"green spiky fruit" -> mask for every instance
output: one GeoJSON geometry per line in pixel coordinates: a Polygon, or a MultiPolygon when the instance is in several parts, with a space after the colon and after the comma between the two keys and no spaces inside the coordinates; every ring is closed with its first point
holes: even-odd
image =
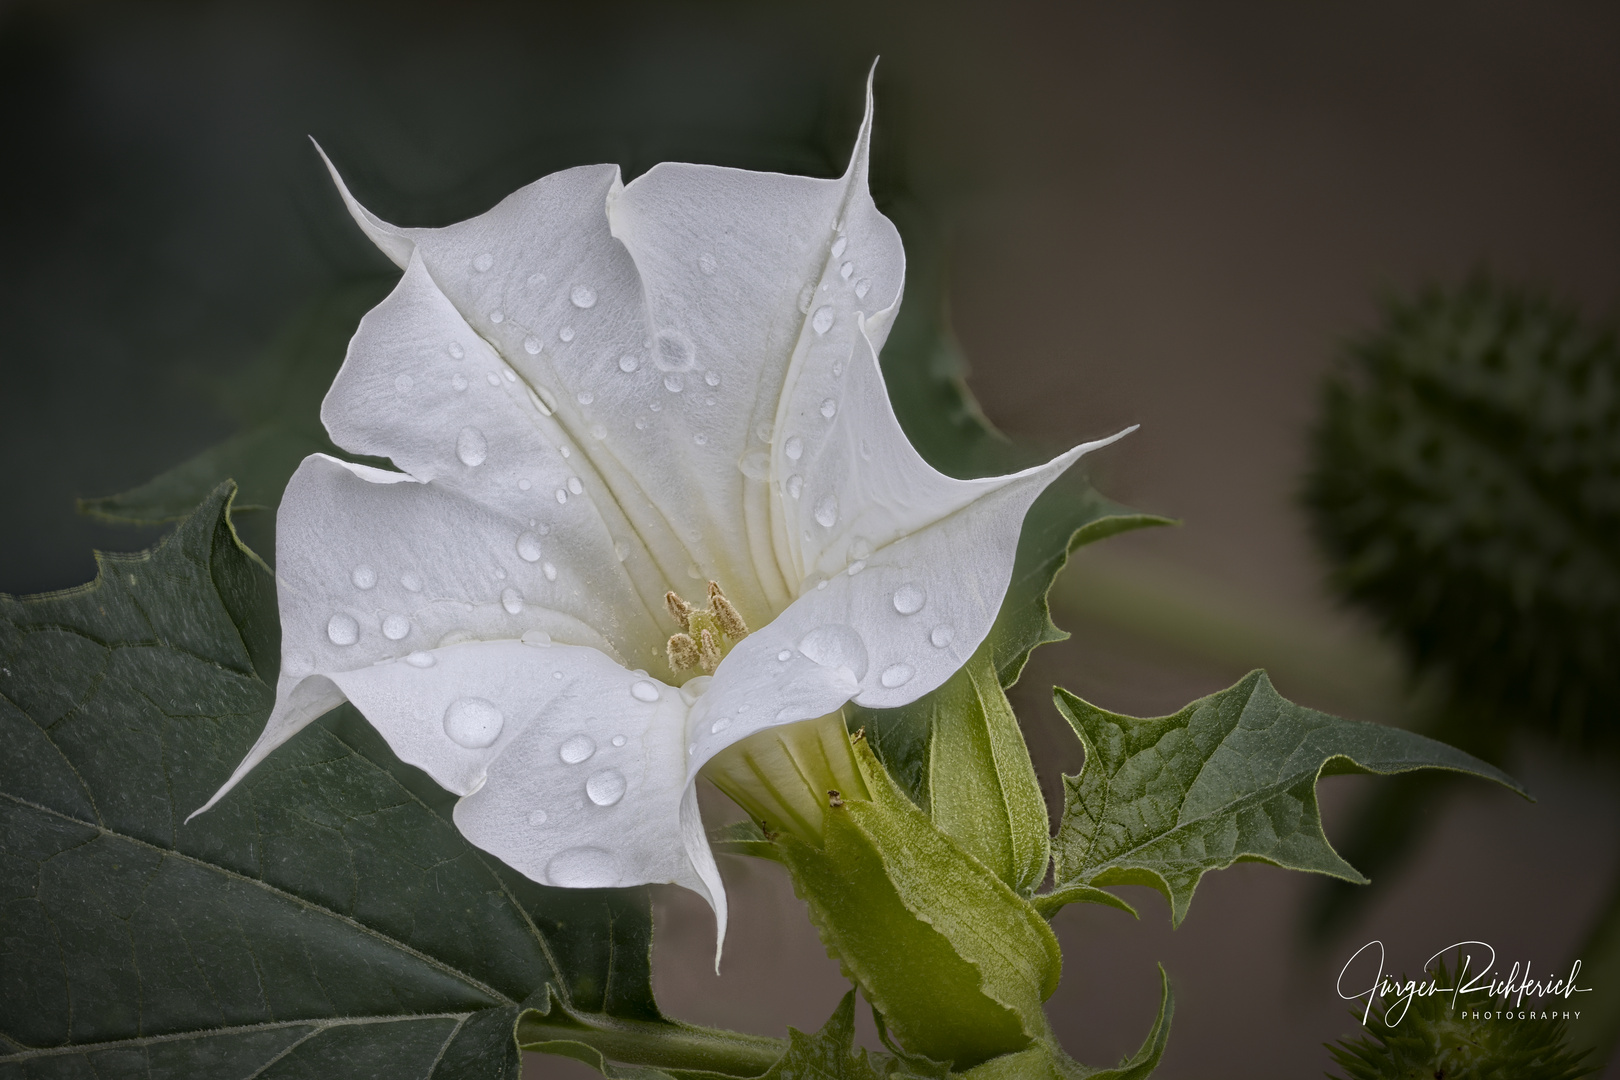
{"type": "MultiPolygon", "coordinates": [[[[1485,1002],[1473,1001],[1468,1008],[1453,1009],[1451,994],[1414,997],[1403,1016],[1397,999],[1386,999],[1387,1010],[1376,1006],[1365,1036],[1327,1045],[1345,1080],[1574,1080],[1594,1074],[1596,1066],[1583,1062],[1589,1052],[1572,1052],[1567,1045],[1567,1022],[1559,1018],[1536,1019],[1500,1018],[1503,1002],[1490,1000],[1490,1019],[1485,1018],[1485,1002]],[[1384,1012],[1399,1019],[1392,1027],[1384,1024],[1384,1012]]],[[[1440,988],[1456,985],[1443,962],[1430,974],[1440,988]]]]}
{"type": "Polygon", "coordinates": [[[1612,333],[1584,327],[1573,310],[1476,278],[1458,290],[1435,290],[1388,305],[1380,331],[1350,346],[1345,367],[1327,383],[1304,496],[1318,538],[1335,565],[1334,583],[1348,599],[1369,609],[1404,643],[1418,673],[1440,675],[1456,704],[1481,721],[1537,723],[1574,737],[1615,737],[1620,709],[1620,488],[1620,353],[1612,333]]]}

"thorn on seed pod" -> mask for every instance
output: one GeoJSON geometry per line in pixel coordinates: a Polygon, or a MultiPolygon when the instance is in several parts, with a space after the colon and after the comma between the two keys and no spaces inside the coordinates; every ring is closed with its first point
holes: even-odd
{"type": "Polygon", "coordinates": [[[839,808],[844,805],[843,800],[839,791],[835,789],[828,789],[828,799],[829,807],[834,808],[839,808]]]}

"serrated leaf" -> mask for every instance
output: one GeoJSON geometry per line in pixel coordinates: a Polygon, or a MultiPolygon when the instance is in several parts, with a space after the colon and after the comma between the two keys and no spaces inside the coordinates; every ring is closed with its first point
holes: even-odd
{"type": "Polygon", "coordinates": [[[238,489],[234,510],[274,510],[291,475],[303,458],[313,453],[339,454],[319,421],[319,406],[344,358],[346,345],[362,315],[385,296],[392,282],[367,280],[344,285],[288,319],[272,343],[225,394],[227,405],[241,423],[241,431],[127,492],[80,501],[81,512],[107,520],[156,524],[184,518],[223,481],[235,479],[238,489]]]}
{"type": "Polygon", "coordinates": [[[817,848],[784,833],[776,842],[826,947],[887,1021],[907,1050],[964,1067],[1046,1037],[1048,1031],[1041,1004],[1055,989],[1061,962],[1057,942],[1046,923],[1027,903],[935,825],[887,777],[863,740],[855,749],[872,800],[842,799],[831,807],[825,821],[825,846],[817,848]]]}
{"type": "Polygon", "coordinates": [[[883,1075],[875,1068],[864,1049],[857,1051],[853,1048],[855,991],[847,992],[825,1025],[813,1037],[790,1027],[790,1046],[786,1054],[759,1080],[880,1080],[883,1075]]]}
{"type": "Polygon", "coordinates": [[[139,556],[102,556],[96,582],[67,592],[0,601],[0,825],[5,932],[0,970],[0,1077],[175,1076],[514,1078],[519,1066],[512,1028],[521,1002],[547,986],[575,1007],[658,1021],[649,985],[650,911],[645,891],[554,891],[520,878],[466,843],[449,820],[450,795],[396,759],[352,709],[333,712],[279,751],[231,799],[187,825],[184,820],[255,738],[271,702],[278,644],[270,576],[234,538],[224,485],[160,547],[139,556]]]}
{"type": "Polygon", "coordinates": [[[1054,846],[1055,886],[1133,884],[1153,886],[1169,900],[1175,925],[1185,917],[1195,887],[1203,874],[1243,861],[1260,861],[1356,881],[1365,880],[1333,850],[1322,828],[1315,788],[1320,776],[1350,773],[1400,773],[1422,768],[1441,768],[1488,778],[1523,793],[1507,774],[1461,751],[1414,733],[1370,723],[1345,720],[1288,702],[1275,691],[1263,672],[1255,671],[1230,688],[1194,702],[1169,717],[1136,719],[1098,708],[1059,688],[1054,700],[1085,746],[1085,763],[1078,777],[1065,776],[1066,808],[1054,846]]]}

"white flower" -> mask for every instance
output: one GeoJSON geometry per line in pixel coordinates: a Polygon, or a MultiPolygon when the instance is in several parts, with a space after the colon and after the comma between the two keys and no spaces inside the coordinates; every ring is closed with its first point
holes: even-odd
{"type": "Polygon", "coordinates": [[[390,458],[403,472],[386,472],[316,454],[289,482],[278,516],[277,574],[284,643],[276,703],[263,734],[210,806],[293,733],[347,698],[401,757],[459,796],[454,821],[469,840],[540,883],[584,888],[674,881],[706,896],[724,930],[724,891],[697,812],[693,779],[712,756],[756,731],[831,714],[851,700],[870,707],[900,707],[942,684],[985,638],[1008,585],[1022,520],[1034,497],[1094,442],[1017,475],[965,481],[938,474],[910,447],[891,410],[876,358],[900,302],[905,262],[898,234],[867,193],[870,90],[866,115],[845,177],[826,180],[663,163],[625,187],[614,165],[574,168],[539,179],[477,218],[439,230],[393,227],[342,194],[362,230],[405,271],[395,291],[363,319],[321,413],[334,441],[352,452],[390,458]],[[754,632],[710,635],[707,676],[671,669],[671,591],[701,602],[713,580],[754,632]]]}

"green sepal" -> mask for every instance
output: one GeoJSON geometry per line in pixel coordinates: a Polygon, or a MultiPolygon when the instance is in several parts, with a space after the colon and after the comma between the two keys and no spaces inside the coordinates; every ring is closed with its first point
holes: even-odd
{"type": "Polygon", "coordinates": [[[728,854],[749,856],[780,861],[780,850],[773,842],[772,836],[768,835],[757,822],[749,820],[743,820],[709,830],[710,845],[715,854],[728,854]]]}
{"type": "Polygon", "coordinates": [[[1145,1040],[1136,1053],[1112,1068],[1093,1068],[1076,1062],[1051,1041],[1034,1044],[1022,1051],[990,1060],[960,1075],[965,1080],[1146,1080],[1157,1067],[1167,1044],[1173,1012],[1173,999],[1167,974],[1161,964],[1161,1001],[1156,1018],[1145,1040]]]}
{"type": "Polygon", "coordinates": [[[1059,910],[1071,903],[1091,903],[1111,907],[1124,912],[1137,919],[1140,915],[1133,906],[1120,897],[1105,890],[1082,884],[1071,883],[1047,893],[1031,897],[1031,903],[1040,914],[1049,919],[1053,918],[1059,910]]]}
{"type": "Polygon", "coordinates": [[[1171,716],[1144,720],[1107,712],[1057,688],[1054,701],[1085,746],[1085,763],[1078,777],[1065,776],[1066,806],[1054,847],[1055,890],[1074,885],[1136,884],[1154,887],[1170,902],[1173,924],[1181,923],[1201,875],[1243,861],[1259,861],[1359,882],[1366,880],[1334,851],[1323,832],[1315,788],[1320,776],[1353,773],[1391,774],[1439,767],[1490,779],[1523,794],[1521,787],[1505,773],[1472,756],[1421,735],[1376,724],[1345,720],[1291,703],[1275,692],[1264,672],[1256,671],[1226,690],[1195,701],[1171,716]]]}
{"type": "Polygon", "coordinates": [[[888,1022],[907,1050],[963,1067],[1021,1048],[1048,1035],[1041,1003],[1056,987],[1062,961],[1057,941],[1046,921],[1005,883],[932,823],[889,778],[863,740],[856,740],[856,758],[873,798],[837,800],[827,814],[824,845],[818,848],[785,833],[775,841],[827,949],[888,1022]]]}
{"type": "Polygon", "coordinates": [[[990,649],[983,645],[930,699],[932,735],[929,745],[929,811],[934,823],[1023,897],[1028,898],[1045,877],[1049,859],[1050,825],[1043,795],[1017,721],[993,666],[990,649]]]}

